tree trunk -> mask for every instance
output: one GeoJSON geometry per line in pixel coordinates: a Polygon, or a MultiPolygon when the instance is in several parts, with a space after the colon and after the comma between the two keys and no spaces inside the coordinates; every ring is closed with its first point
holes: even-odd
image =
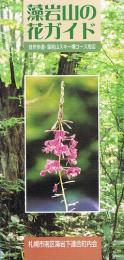
{"type": "MultiPolygon", "coordinates": [[[[1,23],[0,27],[1,35],[2,44],[3,46],[2,45],[3,49],[6,49],[5,38],[5,36],[4,27],[1,23]]],[[[3,14],[3,10],[2,8],[0,12],[1,20],[4,19],[3,14]]]]}
{"type": "Polygon", "coordinates": [[[70,58],[71,58],[71,54],[61,54],[59,64],[58,71],[58,75],[72,75],[76,74],[75,71],[75,70],[77,63],[77,59],[73,59],[73,58],[70,60],[67,59],[70,58]]]}
{"type": "Polygon", "coordinates": [[[21,93],[19,92],[21,91],[16,89],[15,85],[11,85],[5,88],[5,84],[0,80],[0,112],[1,110],[0,117],[1,124],[0,131],[0,173],[4,175],[5,177],[9,179],[14,180],[21,177],[21,176],[24,172],[24,137],[23,139],[24,133],[24,129],[23,124],[16,124],[11,121],[9,124],[9,120],[13,118],[19,118],[24,115],[23,114],[23,109],[19,105],[18,97],[21,93]],[[10,98],[14,97],[14,99],[10,98]]]}

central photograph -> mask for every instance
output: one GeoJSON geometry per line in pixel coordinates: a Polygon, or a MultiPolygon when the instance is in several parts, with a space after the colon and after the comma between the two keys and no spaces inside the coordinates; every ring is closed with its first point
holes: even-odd
{"type": "Polygon", "coordinates": [[[25,76],[25,152],[26,161],[25,164],[25,213],[47,213],[64,212],[68,213],[73,212],[95,212],[100,210],[99,205],[99,158],[98,154],[99,150],[98,137],[98,87],[99,77],[95,75],[80,76],[76,75],[62,76],[43,76],[25,76]]]}

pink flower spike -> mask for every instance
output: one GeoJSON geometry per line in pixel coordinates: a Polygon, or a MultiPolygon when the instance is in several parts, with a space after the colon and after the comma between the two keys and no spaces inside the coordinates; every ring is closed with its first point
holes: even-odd
{"type": "Polygon", "coordinates": [[[53,187],[53,191],[55,194],[58,190],[58,185],[56,184],[55,183],[53,187]]]}

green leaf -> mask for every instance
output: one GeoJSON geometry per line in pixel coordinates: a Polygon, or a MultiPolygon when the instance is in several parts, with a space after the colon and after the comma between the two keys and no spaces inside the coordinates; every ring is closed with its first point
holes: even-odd
{"type": "Polygon", "coordinates": [[[102,229],[103,227],[103,232],[106,240],[109,241],[111,241],[111,237],[112,239],[111,234],[111,226],[110,225],[106,223],[107,224],[103,224],[102,229]]]}

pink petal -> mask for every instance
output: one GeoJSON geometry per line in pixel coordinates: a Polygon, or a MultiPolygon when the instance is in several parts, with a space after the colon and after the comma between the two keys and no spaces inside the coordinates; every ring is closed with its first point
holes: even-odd
{"type": "Polygon", "coordinates": [[[80,174],[81,170],[79,167],[69,167],[65,170],[65,174],[68,176],[76,177],[76,176],[80,174]]]}
{"type": "Polygon", "coordinates": [[[54,192],[56,193],[58,189],[58,185],[56,184],[54,184],[53,191],[54,192]]]}
{"type": "Polygon", "coordinates": [[[45,176],[46,175],[46,171],[41,171],[40,174],[40,176],[45,176]]]}

